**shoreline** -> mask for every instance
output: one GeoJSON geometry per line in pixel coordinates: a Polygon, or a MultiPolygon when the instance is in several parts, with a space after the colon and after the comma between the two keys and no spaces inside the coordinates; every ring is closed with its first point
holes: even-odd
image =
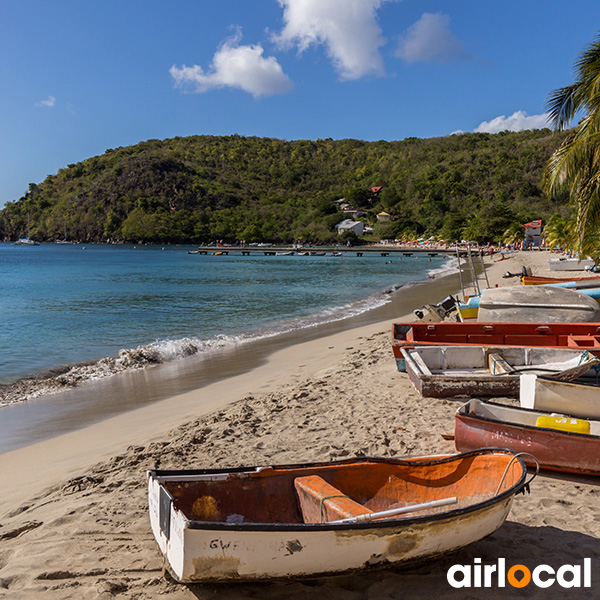
{"type": "Polygon", "coordinates": [[[258,344],[287,335],[301,334],[304,329],[325,329],[338,322],[347,322],[354,317],[373,323],[376,319],[367,317],[392,300],[396,293],[441,277],[449,276],[458,270],[449,262],[426,272],[426,278],[398,284],[390,284],[367,297],[343,306],[336,306],[305,316],[293,317],[243,332],[238,335],[225,334],[210,338],[187,337],[158,339],[135,347],[120,348],[118,354],[66,364],[53,365],[36,373],[26,374],[13,381],[0,385],[0,409],[19,403],[66,392],[104,379],[172,363],[190,357],[202,358],[228,351],[245,344],[258,344]],[[345,316],[350,311],[351,317],[345,316]],[[367,315],[365,320],[361,315],[367,315]]]}
{"type": "MultiPolygon", "coordinates": [[[[75,600],[82,597],[110,598],[117,594],[149,600],[165,594],[174,600],[188,600],[209,595],[225,600],[246,597],[304,599],[308,594],[319,599],[416,598],[439,596],[462,600],[466,592],[449,587],[445,574],[452,563],[472,564],[475,557],[490,565],[505,557],[508,565],[581,564],[584,558],[600,559],[600,523],[596,516],[600,482],[595,479],[543,473],[532,483],[530,495],[516,497],[507,522],[495,534],[455,554],[408,570],[386,569],[310,582],[292,581],[275,584],[189,586],[171,583],[162,577],[160,555],[150,531],[146,511],[145,471],[154,468],[220,467],[330,460],[359,454],[397,457],[455,451],[453,443],[441,437],[453,430],[454,413],[461,401],[420,398],[404,374],[397,371],[392,353],[390,334],[393,321],[414,320],[412,314],[400,315],[278,349],[255,369],[101,422],[81,430],[3,454],[0,465],[2,508],[0,516],[0,584],[15,600],[41,596],[54,600],[75,600]]],[[[518,285],[518,278],[502,279],[504,271],[517,272],[527,265],[540,275],[548,253],[521,253],[488,268],[489,285],[518,285]]],[[[564,598],[564,590],[556,585],[545,590],[528,589],[527,597],[564,598]]],[[[469,598],[506,598],[504,589],[470,589],[469,598]]],[[[600,581],[594,581],[591,589],[577,590],[577,598],[596,598],[600,589],[600,581]]]]}
{"type": "MultiPolygon", "coordinates": [[[[134,368],[95,380],[89,380],[77,385],[0,407],[0,454],[90,425],[102,420],[161,401],[173,396],[199,389],[232,376],[244,374],[268,361],[270,355],[283,348],[389,319],[397,319],[400,312],[412,321],[412,307],[417,308],[426,303],[439,301],[458,286],[458,273],[452,267],[434,277],[407,283],[387,294],[381,293],[386,299],[383,304],[347,318],[329,321],[249,340],[159,364],[149,365],[145,368],[134,368]]],[[[21,384],[13,390],[19,394],[21,384]]]]}

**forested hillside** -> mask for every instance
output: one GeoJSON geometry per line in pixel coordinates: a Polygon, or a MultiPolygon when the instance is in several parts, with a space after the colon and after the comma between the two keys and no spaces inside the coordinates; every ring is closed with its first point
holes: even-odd
{"type": "Polygon", "coordinates": [[[544,130],[514,133],[454,135],[442,138],[370,142],[351,140],[286,141],[268,138],[195,136],[143,142],[133,146],[107,150],[104,154],[66,167],[39,184],[30,184],[27,194],[0,211],[0,239],[11,240],[28,235],[36,240],[119,241],[170,243],[225,241],[327,243],[338,239],[333,226],[346,217],[333,202],[340,198],[366,214],[362,219],[374,226],[374,236],[380,238],[436,234],[451,240],[466,238],[481,241],[495,241],[514,222],[522,223],[558,212],[566,216],[566,198],[547,199],[540,189],[544,165],[565,135],[544,130]],[[377,223],[376,216],[381,210],[390,213],[392,221],[377,223]],[[379,196],[372,198],[371,187],[382,186],[379,196]]]}

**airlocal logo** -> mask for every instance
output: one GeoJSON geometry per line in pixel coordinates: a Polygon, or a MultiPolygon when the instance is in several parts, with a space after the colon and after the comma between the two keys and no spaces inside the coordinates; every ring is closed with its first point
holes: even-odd
{"type": "Polygon", "coordinates": [[[591,558],[584,558],[583,566],[566,564],[556,569],[548,565],[543,564],[531,569],[521,564],[512,565],[507,570],[505,558],[499,558],[497,564],[481,565],[481,559],[475,557],[473,565],[453,565],[447,572],[448,583],[455,588],[505,587],[509,585],[515,588],[524,588],[531,583],[540,588],[548,588],[556,583],[563,588],[591,588],[591,558]]]}

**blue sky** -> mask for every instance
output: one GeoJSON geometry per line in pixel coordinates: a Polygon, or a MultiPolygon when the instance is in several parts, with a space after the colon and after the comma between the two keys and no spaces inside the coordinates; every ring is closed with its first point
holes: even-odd
{"type": "Polygon", "coordinates": [[[200,134],[262,136],[285,139],[352,138],[368,140],[441,137],[457,132],[515,130],[545,126],[545,110],[548,93],[573,81],[575,61],[600,32],[600,3],[596,0],[493,1],[483,0],[133,0],[0,0],[0,77],[4,83],[0,99],[0,205],[22,197],[30,182],[39,183],[62,168],[113,148],[147,140],[200,134]]]}

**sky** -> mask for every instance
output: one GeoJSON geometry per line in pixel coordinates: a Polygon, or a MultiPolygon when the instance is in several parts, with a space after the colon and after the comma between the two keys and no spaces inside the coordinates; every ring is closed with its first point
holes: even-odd
{"type": "Polygon", "coordinates": [[[23,196],[31,183],[39,183],[60,169],[115,148],[147,140],[193,135],[241,135],[286,139],[360,139],[366,141],[440,137],[462,132],[493,132],[547,127],[546,105],[550,92],[574,82],[576,60],[600,33],[600,2],[596,0],[501,0],[52,0],[0,0],[0,163],[0,207],[23,196]]]}

